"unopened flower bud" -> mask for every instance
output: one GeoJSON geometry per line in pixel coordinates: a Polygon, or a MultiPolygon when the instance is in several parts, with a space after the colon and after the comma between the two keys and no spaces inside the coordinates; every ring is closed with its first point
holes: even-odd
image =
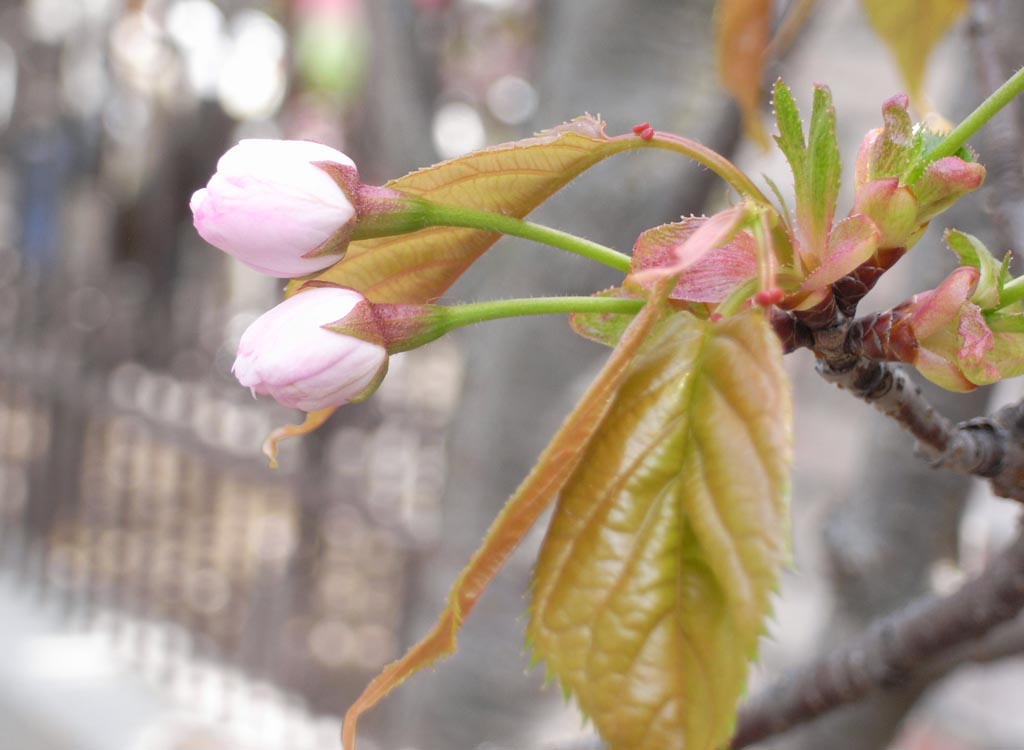
{"type": "Polygon", "coordinates": [[[383,345],[330,330],[327,326],[339,323],[366,298],[352,289],[325,286],[305,289],[265,313],[248,328],[241,338],[233,370],[239,382],[257,394],[268,394],[284,406],[310,412],[361,400],[373,392],[386,372],[388,356],[383,345]]]}
{"type": "Polygon", "coordinates": [[[884,178],[867,182],[856,191],[852,213],[865,215],[876,225],[880,232],[878,246],[882,248],[910,247],[923,230],[922,224],[918,217],[918,203],[913,194],[907,187],[900,185],[897,178],[884,178]]]}
{"type": "Polygon", "coordinates": [[[978,163],[967,161],[955,156],[950,156],[935,161],[926,168],[921,177],[910,186],[920,205],[918,220],[923,223],[928,221],[954,204],[963,195],[979,188],[984,180],[986,172],[984,166],[978,163]]]}
{"type": "Polygon", "coordinates": [[[244,140],[224,154],[219,161],[216,173],[205,188],[198,190],[191,199],[195,227],[204,239],[257,271],[276,277],[294,277],[310,274],[332,265],[343,257],[357,216],[354,198],[325,167],[349,171],[355,176],[355,166],[347,156],[328,146],[308,141],[244,140]]]}

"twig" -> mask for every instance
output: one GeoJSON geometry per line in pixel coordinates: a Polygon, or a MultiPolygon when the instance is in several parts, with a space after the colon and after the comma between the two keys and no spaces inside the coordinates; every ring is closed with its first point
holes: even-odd
{"type": "Polygon", "coordinates": [[[961,473],[990,479],[996,492],[1002,496],[1024,502],[1024,459],[1020,447],[1024,425],[1020,424],[1024,408],[1019,404],[1007,407],[987,418],[979,418],[956,425],[937,411],[926,398],[920,389],[898,365],[859,358],[852,367],[840,370],[832,369],[827,361],[819,359],[817,369],[824,379],[850,392],[893,419],[918,440],[918,451],[937,468],[945,468],[961,473]]]}
{"type": "Polygon", "coordinates": [[[998,495],[1024,502],[1024,403],[1008,406],[988,417],[955,424],[936,410],[920,389],[898,365],[861,356],[862,343],[857,337],[863,334],[864,327],[851,324],[848,318],[814,332],[811,348],[817,359],[817,370],[822,377],[871,405],[894,420],[917,439],[918,451],[936,467],[989,479],[998,495]]]}
{"type": "Polygon", "coordinates": [[[740,711],[737,731],[730,746],[735,750],[813,719],[838,707],[857,701],[873,691],[906,683],[910,678],[924,672],[929,660],[985,634],[997,626],[1012,619],[1024,606],[1024,535],[1023,531],[1011,546],[996,558],[982,574],[948,597],[923,599],[890,616],[877,621],[859,639],[784,677],[749,701],[740,711]]]}

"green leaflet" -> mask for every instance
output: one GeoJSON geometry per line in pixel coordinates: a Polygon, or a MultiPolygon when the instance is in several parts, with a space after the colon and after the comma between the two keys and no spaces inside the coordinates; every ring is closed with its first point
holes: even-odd
{"type": "Polygon", "coordinates": [[[994,310],[1000,307],[1000,293],[1005,282],[1010,278],[1004,263],[998,262],[984,244],[974,236],[964,232],[950,229],[945,232],[944,239],[949,247],[957,256],[961,265],[978,268],[980,275],[976,289],[970,299],[985,311],[994,310]]]}
{"type": "Polygon", "coordinates": [[[793,172],[796,203],[795,217],[801,245],[801,255],[810,269],[820,265],[834,217],[839,187],[841,165],[835,131],[835,115],[829,88],[819,85],[815,86],[808,137],[805,144],[799,113],[790,91],[780,80],[774,85],[773,98],[779,135],[775,137],[793,172]]]}
{"type": "Polygon", "coordinates": [[[643,345],[581,461],[563,489],[537,564],[528,634],[535,649],[597,727],[612,750],[715,750],[731,736],[737,703],[769,609],[769,597],[787,555],[787,473],[790,456],[790,401],[778,342],[760,311],[750,311],[714,324],[683,313],[671,314],[643,345]]]}
{"type": "Polygon", "coordinates": [[[595,431],[601,426],[619,388],[631,371],[633,359],[665,310],[667,280],[653,292],[650,300],[625,328],[608,361],[541,455],[529,475],[525,478],[492,524],[481,544],[450,590],[446,606],[429,632],[400,658],[386,667],[367,687],[346,713],[343,721],[342,742],[345,750],[354,750],[358,719],[411,675],[454,651],[456,634],[493,577],[577,468],[595,431]]]}

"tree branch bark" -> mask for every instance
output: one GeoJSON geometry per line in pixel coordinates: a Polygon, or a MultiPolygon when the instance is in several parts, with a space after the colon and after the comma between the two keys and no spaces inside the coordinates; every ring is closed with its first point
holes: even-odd
{"type": "Polygon", "coordinates": [[[997,626],[1014,618],[1024,606],[1024,534],[1023,530],[1014,543],[993,561],[982,574],[948,597],[922,599],[875,623],[861,637],[783,678],[751,699],[740,711],[738,728],[730,747],[736,750],[809,721],[838,707],[859,700],[872,692],[906,683],[914,676],[928,672],[930,660],[984,635],[997,626]]]}

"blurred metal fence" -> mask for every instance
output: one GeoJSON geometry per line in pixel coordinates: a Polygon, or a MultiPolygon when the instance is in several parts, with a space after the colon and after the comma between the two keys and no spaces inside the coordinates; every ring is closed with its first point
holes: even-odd
{"type": "Polygon", "coordinates": [[[71,628],[107,632],[143,671],[168,685],[184,685],[201,700],[220,700],[226,711],[237,702],[231,692],[269,683],[310,714],[340,711],[383,664],[397,655],[408,570],[433,543],[444,476],[444,430],[458,395],[461,358],[446,342],[395,359],[384,387],[370,402],[335,416],[331,431],[286,447],[280,471],[268,470],[257,446],[270,429],[297,416],[247,394],[228,377],[217,334],[231,325],[208,280],[183,278],[168,314],[153,316],[140,278],[119,270],[100,285],[39,277],[21,269],[17,253],[0,251],[0,570],[40,598],[59,607],[71,628]]]}

